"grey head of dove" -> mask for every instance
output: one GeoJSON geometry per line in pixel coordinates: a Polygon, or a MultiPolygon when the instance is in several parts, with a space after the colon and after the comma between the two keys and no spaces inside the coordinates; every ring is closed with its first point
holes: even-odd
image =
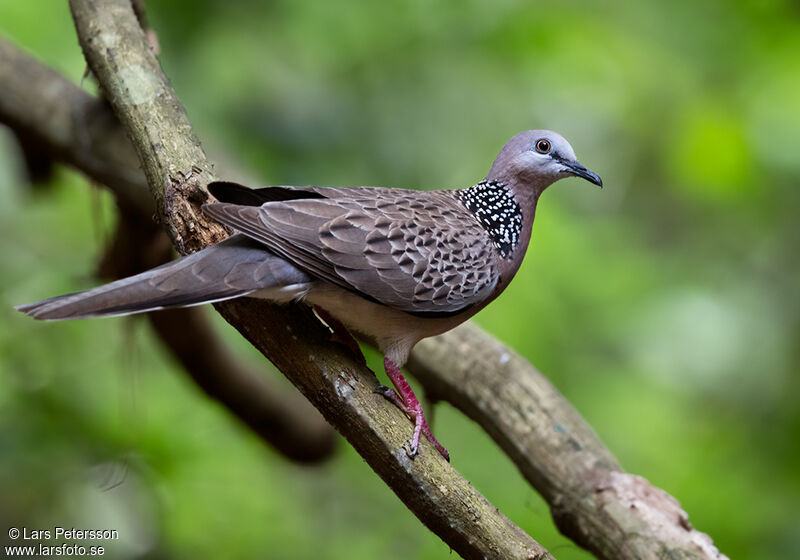
{"type": "Polygon", "coordinates": [[[171,307],[183,307],[247,296],[277,302],[302,301],[314,307],[339,339],[361,356],[350,331],[383,352],[386,372],[397,391],[379,385],[378,391],[407,413],[416,426],[406,452],[412,457],[417,455],[421,433],[448,459],[448,453],[432,434],[420,404],[400,371],[418,340],[445,332],[468,319],[501,294],[518,270],[528,246],[539,196],[554,181],[574,175],[602,187],[600,177],[579,164],[569,143],[558,134],[544,129],[518,133],[502,148],[485,179],[468,188],[430,191],[372,187],[338,188],[280,186],[251,189],[230,182],[212,182],[207,188],[218,201],[204,205],[204,213],[237,232],[225,241],[153,269],[87,291],[56,297],[16,307],[36,319],[59,320],[132,314],[171,307]]]}

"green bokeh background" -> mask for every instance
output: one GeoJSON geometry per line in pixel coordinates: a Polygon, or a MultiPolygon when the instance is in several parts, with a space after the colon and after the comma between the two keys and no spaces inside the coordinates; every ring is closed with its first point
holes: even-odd
{"type": "MultiPolygon", "coordinates": [[[[800,297],[800,7],[789,0],[748,1],[596,2],[361,0],[302,2],[150,0],[149,16],[160,37],[162,63],[211,155],[250,169],[265,184],[379,185],[424,188],[471,185],[484,176],[495,154],[511,135],[528,128],[551,128],[568,137],[582,162],[605,179],[605,190],[574,179],[560,182],[541,199],[529,256],[508,291],[477,317],[477,322],[536,364],[584,415],[625,467],[677,496],[693,523],[733,559],[800,558],[800,297]]],[[[47,189],[30,190],[15,139],[0,127],[0,544],[7,542],[7,527],[47,528],[55,525],[118,529],[121,540],[106,543],[108,558],[448,558],[450,550],[420,524],[343,441],[334,459],[319,467],[298,467],[283,460],[189,382],[140,321],[116,319],[42,325],[12,311],[13,305],[94,285],[90,274],[114,223],[111,199],[74,172],[59,167],[47,189]]],[[[556,532],[545,505],[488,437],[448,405],[437,406],[435,431],[452,453],[454,466],[507,515],[563,560],[590,557],[556,532]]],[[[78,83],[85,69],[65,1],[1,0],[0,33],[78,83]]],[[[260,359],[224,325],[219,326],[250,360],[260,359]]]]}

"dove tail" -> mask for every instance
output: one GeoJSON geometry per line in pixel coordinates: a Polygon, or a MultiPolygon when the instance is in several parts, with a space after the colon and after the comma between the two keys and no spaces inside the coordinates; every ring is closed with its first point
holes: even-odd
{"type": "Polygon", "coordinates": [[[151,287],[151,281],[155,278],[157,273],[155,269],[138,275],[107,284],[91,290],[62,295],[32,303],[16,306],[16,309],[36,319],[50,321],[54,321],[98,317],[113,317],[148,312],[173,307],[186,307],[225,300],[249,294],[253,290],[227,290],[220,293],[209,292],[205,290],[171,295],[157,293],[151,287]]]}
{"type": "Polygon", "coordinates": [[[94,317],[126,315],[174,307],[185,307],[226,300],[251,294],[260,290],[302,285],[310,281],[306,275],[266,250],[264,246],[241,235],[235,235],[224,242],[142,273],[86,291],[59,296],[28,304],[17,306],[17,310],[37,319],[52,321],[94,317]]]}

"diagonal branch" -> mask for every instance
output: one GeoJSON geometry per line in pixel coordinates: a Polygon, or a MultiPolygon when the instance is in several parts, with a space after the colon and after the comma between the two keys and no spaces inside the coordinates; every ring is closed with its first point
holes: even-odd
{"type": "Polygon", "coordinates": [[[549,503],[554,520],[563,534],[603,559],[679,558],[725,560],[708,536],[692,528],[685,513],[675,498],[640,477],[624,472],[609,450],[605,448],[589,425],[544,376],[525,360],[474,325],[466,324],[436,338],[422,341],[413,352],[409,367],[431,395],[445,399],[481,425],[511,458],[525,477],[549,503]]]}
{"type": "Polygon", "coordinates": [[[0,120],[50,152],[56,158],[83,171],[94,180],[108,186],[119,201],[147,215],[152,215],[154,211],[153,199],[147,193],[147,183],[139,167],[139,162],[124,132],[105,101],[91,96],[53,70],[37,62],[34,58],[18,49],[6,39],[0,36],[0,120]]]}
{"type": "MultiPolygon", "coordinates": [[[[372,391],[375,381],[373,374],[343,354],[342,349],[329,343],[329,333],[305,307],[280,308],[253,300],[236,300],[216,306],[220,313],[284,373],[346,438],[417,516],[458,553],[467,558],[551,558],[545,550],[497,510],[427,444],[421,457],[412,462],[401,448],[411,426],[401,412],[372,391]]],[[[159,212],[176,247],[184,254],[218,241],[226,235],[220,226],[205,220],[198,208],[208,198],[204,186],[214,175],[183,109],[148,46],[128,0],[72,0],[70,4],[83,51],[105,94],[136,148],[159,212]]]]}

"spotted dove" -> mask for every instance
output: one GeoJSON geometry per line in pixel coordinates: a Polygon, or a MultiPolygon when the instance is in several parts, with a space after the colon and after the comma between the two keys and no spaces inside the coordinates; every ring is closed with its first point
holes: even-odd
{"type": "Polygon", "coordinates": [[[251,189],[229,182],[213,182],[207,188],[220,201],[204,205],[205,214],[237,232],[225,241],[151,270],[86,291],[19,306],[20,310],[37,319],[56,320],[131,314],[170,307],[188,306],[246,296],[279,302],[302,301],[316,308],[336,333],[358,349],[346,328],[382,351],[386,372],[398,392],[381,386],[377,389],[405,411],[416,425],[407,452],[414,457],[423,433],[446,459],[448,454],[431,433],[420,404],[400,371],[414,345],[421,339],[448,331],[474,315],[502,292],[518,270],[529,243],[537,201],[544,189],[559,179],[572,174],[602,187],[601,178],[578,163],[570,144],[558,134],[543,129],[518,133],[502,148],[485,179],[466,189],[427,191],[369,187],[347,188],[292,187],[283,186],[251,189]]]}

